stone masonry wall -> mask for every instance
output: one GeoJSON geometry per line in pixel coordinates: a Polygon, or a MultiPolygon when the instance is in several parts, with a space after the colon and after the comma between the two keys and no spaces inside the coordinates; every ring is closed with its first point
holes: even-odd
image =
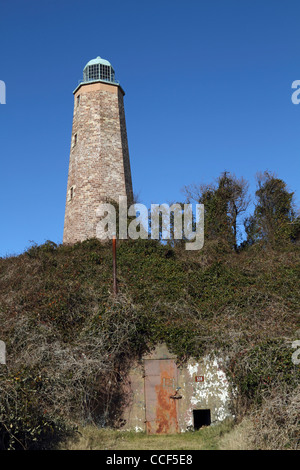
{"type": "Polygon", "coordinates": [[[74,94],[74,109],[67,192],[63,243],[71,244],[96,236],[96,227],[97,223],[96,212],[98,205],[108,199],[118,200],[118,196],[127,196],[129,203],[132,199],[132,184],[123,98],[123,90],[117,85],[113,85],[100,82],[81,85],[74,94]]]}

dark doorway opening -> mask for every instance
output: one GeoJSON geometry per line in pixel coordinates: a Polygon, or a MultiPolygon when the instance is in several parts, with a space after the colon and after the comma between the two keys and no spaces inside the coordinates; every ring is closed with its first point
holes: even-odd
{"type": "Polygon", "coordinates": [[[209,426],[211,423],[211,416],[210,409],[205,409],[201,410],[193,410],[194,425],[194,429],[197,430],[204,426],[209,426]]]}

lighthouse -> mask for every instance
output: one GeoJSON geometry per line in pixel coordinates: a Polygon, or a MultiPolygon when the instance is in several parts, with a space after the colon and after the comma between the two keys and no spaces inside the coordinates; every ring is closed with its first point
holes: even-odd
{"type": "Polygon", "coordinates": [[[96,237],[96,226],[98,221],[96,213],[100,203],[113,200],[118,202],[120,196],[126,196],[130,204],[133,199],[132,184],[125,115],[124,104],[124,92],[120,84],[115,78],[115,72],[110,62],[98,56],[97,58],[89,61],[83,69],[83,79],[74,91],[74,107],[66,202],[63,243],[70,244],[96,237]]]}

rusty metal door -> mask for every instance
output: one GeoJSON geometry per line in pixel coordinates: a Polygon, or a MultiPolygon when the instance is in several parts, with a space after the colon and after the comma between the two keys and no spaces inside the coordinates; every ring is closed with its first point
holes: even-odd
{"type": "Polygon", "coordinates": [[[161,434],[174,433],[178,432],[178,421],[177,400],[171,397],[175,393],[177,386],[177,367],[173,359],[145,359],[144,363],[145,371],[145,393],[146,415],[146,428],[148,434],[161,434]]]}

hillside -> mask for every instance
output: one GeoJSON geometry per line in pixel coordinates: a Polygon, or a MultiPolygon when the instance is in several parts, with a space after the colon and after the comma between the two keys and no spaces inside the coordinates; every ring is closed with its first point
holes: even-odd
{"type": "Polygon", "coordinates": [[[237,392],[232,401],[233,411],[239,421],[245,414],[252,416],[256,426],[256,447],[297,448],[300,439],[297,424],[299,413],[299,366],[293,364],[291,342],[298,339],[300,296],[299,289],[300,247],[291,245],[279,251],[254,246],[238,253],[228,252],[219,245],[208,244],[201,252],[189,252],[147,240],[118,242],[117,257],[119,296],[112,296],[112,270],[111,245],[90,240],[70,247],[48,242],[41,246],[33,246],[20,256],[0,259],[0,338],[7,344],[7,367],[0,368],[0,448],[51,448],[78,425],[89,423],[108,426],[116,426],[122,409],[122,381],[134,359],[163,339],[182,363],[190,356],[196,357],[215,352],[228,358],[226,372],[237,392]]]}

